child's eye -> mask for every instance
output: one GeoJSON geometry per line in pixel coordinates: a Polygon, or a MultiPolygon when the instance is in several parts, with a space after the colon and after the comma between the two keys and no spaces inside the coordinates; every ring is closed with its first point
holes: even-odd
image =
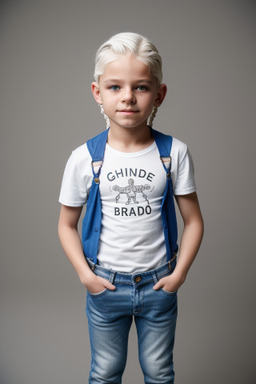
{"type": "Polygon", "coordinates": [[[120,87],[116,85],[112,85],[111,87],[110,85],[110,90],[115,91],[121,90],[120,89],[120,87]]]}
{"type": "Polygon", "coordinates": [[[137,87],[137,90],[142,92],[147,91],[148,91],[149,88],[147,86],[141,85],[137,87]]]}

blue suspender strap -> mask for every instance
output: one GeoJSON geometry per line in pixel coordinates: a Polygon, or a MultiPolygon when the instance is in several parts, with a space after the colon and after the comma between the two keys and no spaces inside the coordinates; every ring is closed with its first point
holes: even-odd
{"type": "Polygon", "coordinates": [[[105,148],[107,140],[108,134],[109,129],[108,129],[87,142],[87,147],[91,156],[92,160],[91,164],[94,177],[94,181],[95,181],[97,185],[99,182],[99,177],[104,156],[105,148]]]}
{"type": "Polygon", "coordinates": [[[178,251],[177,238],[177,224],[173,193],[171,174],[171,170],[172,160],[170,155],[172,146],[172,136],[166,135],[153,129],[152,128],[152,133],[160,154],[161,161],[166,172],[167,178],[166,186],[162,202],[161,210],[163,226],[164,230],[167,253],[167,261],[170,261],[177,252],[178,251]]]}
{"type": "Polygon", "coordinates": [[[170,157],[171,150],[172,146],[172,136],[166,135],[160,132],[153,129],[152,130],[152,134],[157,145],[160,155],[160,157],[170,157]]]}
{"type": "Polygon", "coordinates": [[[102,161],[104,156],[105,148],[107,140],[109,129],[108,129],[91,139],[87,141],[87,147],[90,153],[92,160],[92,161],[96,162],[98,161],[102,161]]]}
{"type": "Polygon", "coordinates": [[[88,140],[87,147],[91,156],[92,160],[92,169],[94,177],[90,191],[89,196],[87,203],[86,213],[83,220],[82,229],[82,237],[83,249],[86,256],[96,264],[98,251],[99,240],[101,229],[102,211],[100,194],[99,185],[99,177],[104,156],[105,148],[107,140],[108,130],[106,130],[92,139],[88,140]]]}

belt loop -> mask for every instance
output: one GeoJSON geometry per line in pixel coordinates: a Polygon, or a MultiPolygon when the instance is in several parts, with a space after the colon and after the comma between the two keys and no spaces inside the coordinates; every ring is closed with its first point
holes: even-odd
{"type": "Polygon", "coordinates": [[[152,273],[153,282],[156,284],[159,280],[157,274],[155,270],[153,270],[152,273]]]}
{"type": "Polygon", "coordinates": [[[112,271],[110,272],[109,281],[112,285],[113,284],[115,279],[116,273],[115,271],[112,271]]]}
{"type": "Polygon", "coordinates": [[[88,258],[86,258],[88,264],[91,270],[94,272],[95,268],[96,268],[96,264],[91,260],[88,258]]]}

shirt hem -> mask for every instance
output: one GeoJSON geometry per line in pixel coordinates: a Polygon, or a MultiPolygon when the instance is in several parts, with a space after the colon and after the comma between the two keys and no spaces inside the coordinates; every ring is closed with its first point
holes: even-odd
{"type": "Polygon", "coordinates": [[[197,191],[197,189],[195,186],[194,188],[186,189],[187,190],[182,190],[174,191],[174,194],[175,196],[184,195],[190,194],[197,191]]]}
{"type": "Polygon", "coordinates": [[[61,199],[59,199],[59,203],[65,206],[74,207],[81,207],[85,205],[85,202],[73,202],[61,199]]]}

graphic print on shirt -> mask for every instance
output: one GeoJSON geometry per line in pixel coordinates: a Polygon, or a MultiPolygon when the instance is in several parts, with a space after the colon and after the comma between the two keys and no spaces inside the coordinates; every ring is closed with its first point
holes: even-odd
{"type": "Polygon", "coordinates": [[[150,185],[153,181],[155,174],[147,172],[143,169],[130,169],[125,168],[118,171],[109,172],[107,176],[108,180],[114,185],[109,186],[109,191],[113,193],[113,198],[115,202],[114,207],[114,216],[139,216],[151,214],[152,210],[150,204],[150,194],[154,189],[154,185],[150,185]],[[138,178],[146,180],[144,183],[138,180],[138,178]]]}
{"type": "Polygon", "coordinates": [[[123,195],[126,196],[127,200],[124,204],[128,205],[132,203],[136,204],[140,203],[137,200],[137,195],[138,193],[142,194],[142,196],[149,206],[149,201],[146,194],[143,192],[146,190],[152,192],[153,188],[155,187],[151,188],[149,184],[141,185],[135,185],[134,180],[135,179],[130,179],[129,178],[128,183],[129,184],[124,187],[118,185],[114,185],[111,189],[113,191],[117,191],[118,193],[115,198],[117,204],[122,194],[123,195]]]}

